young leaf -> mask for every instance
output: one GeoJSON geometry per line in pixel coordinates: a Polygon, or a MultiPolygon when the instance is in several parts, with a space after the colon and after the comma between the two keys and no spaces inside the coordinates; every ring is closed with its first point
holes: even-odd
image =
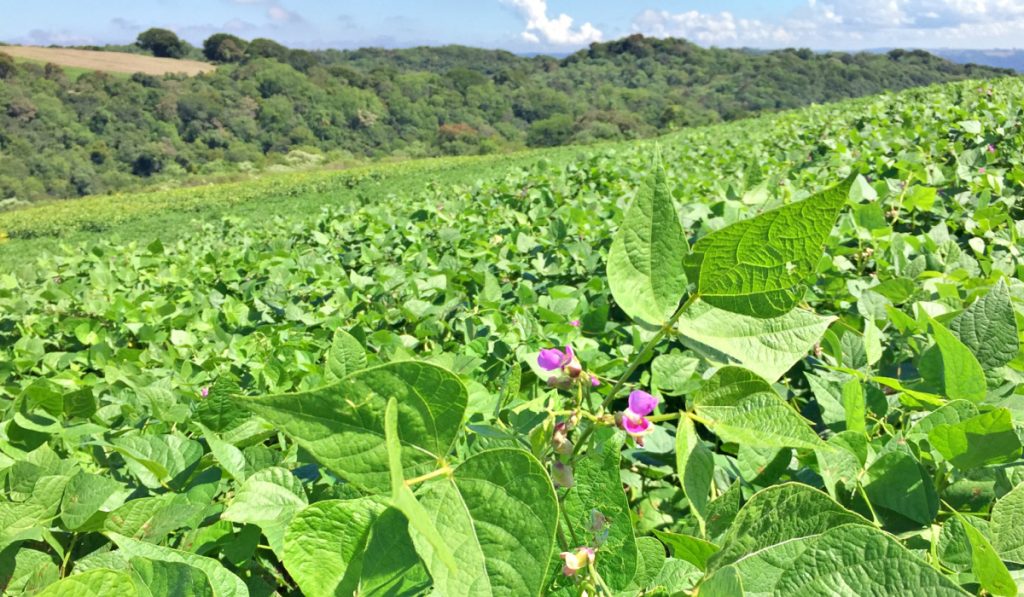
{"type": "Polygon", "coordinates": [[[226,510],[221,515],[222,519],[242,524],[253,524],[259,526],[267,538],[268,544],[278,557],[283,557],[285,532],[293,517],[307,505],[307,497],[300,481],[289,470],[279,467],[270,467],[256,472],[238,487],[234,496],[226,510]]]}
{"type": "Polygon", "coordinates": [[[344,330],[337,329],[327,354],[326,367],[327,378],[333,381],[342,379],[353,373],[366,367],[367,362],[366,351],[358,341],[344,330]]]}
{"type": "Polygon", "coordinates": [[[834,321],[835,317],[824,317],[808,311],[794,310],[778,317],[761,318],[731,313],[714,307],[702,301],[696,301],[682,314],[676,328],[683,337],[683,342],[713,362],[740,365],[771,381],[778,380],[818,342],[830,324],[834,321]]]}
{"type": "Polygon", "coordinates": [[[987,371],[1006,365],[1017,355],[1019,348],[1018,330],[1008,288],[1004,280],[1000,279],[990,292],[977,300],[950,322],[949,329],[974,354],[982,368],[987,371]]]}
{"type": "Polygon", "coordinates": [[[676,472],[685,495],[698,522],[702,536],[706,536],[706,522],[708,514],[709,494],[714,472],[714,455],[700,440],[693,423],[687,416],[681,414],[676,433],[676,472]]]}
{"type": "Polygon", "coordinates": [[[418,496],[429,516],[430,521],[437,526],[459,564],[454,570],[445,566],[432,546],[415,527],[410,529],[414,543],[433,578],[436,593],[448,595],[541,595],[549,578],[548,572],[554,558],[555,532],[558,519],[558,504],[551,481],[541,464],[530,453],[517,449],[494,449],[476,454],[457,467],[452,477],[425,483],[418,496]]]}
{"type": "Polygon", "coordinates": [[[842,399],[845,412],[846,430],[863,433],[867,430],[865,421],[866,411],[866,403],[862,383],[859,379],[853,378],[844,383],[842,387],[842,399]]]}
{"type": "Polygon", "coordinates": [[[256,414],[290,435],[322,465],[359,488],[369,491],[384,492],[391,487],[383,419],[387,398],[396,396],[399,410],[399,435],[402,441],[403,478],[411,478],[435,469],[439,460],[448,454],[461,427],[468,400],[468,391],[456,375],[432,364],[412,361],[399,361],[360,371],[333,385],[302,393],[245,398],[248,407],[256,414]]]}
{"type": "Polygon", "coordinates": [[[991,464],[1011,463],[1020,457],[1022,445],[1014,427],[1010,411],[1004,408],[998,408],[954,424],[940,424],[928,431],[928,438],[933,448],[954,465],[963,470],[967,470],[991,464]]]}
{"type": "Polygon", "coordinates": [[[130,559],[138,556],[161,561],[183,563],[198,568],[206,574],[217,597],[248,597],[249,592],[243,580],[231,572],[215,559],[175,549],[150,544],[134,540],[115,533],[108,533],[108,537],[116,544],[120,553],[130,559]]]}
{"type": "Polygon", "coordinates": [[[668,547],[673,557],[690,562],[702,570],[706,570],[708,561],[719,549],[717,545],[689,535],[661,531],[656,529],[652,533],[668,547]]]}
{"type": "Polygon", "coordinates": [[[699,588],[700,594],[721,597],[741,597],[745,596],[744,582],[734,566],[727,566],[718,570],[701,583],[699,588]]]}
{"type": "Polygon", "coordinates": [[[738,367],[722,367],[716,373],[696,395],[693,402],[697,414],[707,421],[708,428],[724,440],[757,447],[774,448],[787,447],[813,449],[824,447],[824,443],[798,413],[776,393],[769,383],[752,372],[738,367]]]}
{"type": "Polygon", "coordinates": [[[689,249],[665,177],[659,154],[655,159],[654,172],[649,181],[643,185],[615,235],[608,256],[607,270],[609,287],[616,302],[632,318],[654,326],[664,323],[674,312],[686,290],[687,281],[683,266],[683,258],[689,249]]]}
{"type": "Polygon", "coordinates": [[[821,250],[847,200],[853,179],[852,178],[797,203],[784,206],[743,221],[737,222],[700,239],[685,260],[687,277],[697,285],[697,292],[704,301],[726,311],[763,318],[777,317],[790,311],[801,299],[800,286],[813,271],[821,256],[821,250]]]}

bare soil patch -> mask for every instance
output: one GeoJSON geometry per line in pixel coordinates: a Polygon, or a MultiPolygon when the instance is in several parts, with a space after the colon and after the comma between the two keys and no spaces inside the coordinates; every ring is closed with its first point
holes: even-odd
{"type": "Polygon", "coordinates": [[[124,73],[134,73],[139,72],[151,75],[162,75],[170,73],[182,73],[190,76],[212,71],[216,69],[215,65],[197,61],[151,57],[118,52],[109,52],[59,48],[49,48],[30,46],[0,46],[0,51],[16,58],[52,63],[65,67],[80,68],[100,71],[124,73]]]}

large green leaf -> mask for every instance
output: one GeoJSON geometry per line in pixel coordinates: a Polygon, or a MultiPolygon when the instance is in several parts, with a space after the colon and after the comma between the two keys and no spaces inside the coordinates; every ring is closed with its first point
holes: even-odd
{"type": "Polygon", "coordinates": [[[687,281],[683,266],[683,258],[688,250],[688,244],[680,223],[659,157],[655,159],[654,172],[649,182],[643,185],[614,237],[608,256],[607,271],[609,288],[616,302],[632,318],[653,325],[659,325],[667,321],[677,307],[686,290],[687,281]]]}
{"type": "Polygon", "coordinates": [[[982,368],[987,371],[1006,365],[1017,355],[1019,348],[1019,339],[1015,315],[1008,288],[1004,280],[1000,279],[990,292],[978,299],[949,323],[949,329],[974,354],[982,368]]]}
{"type": "Polygon", "coordinates": [[[128,596],[137,594],[136,589],[131,577],[124,572],[106,569],[98,569],[67,577],[47,587],[42,591],[36,594],[37,597],[95,597],[128,596]]]}
{"type": "Polygon", "coordinates": [[[965,592],[934,568],[884,533],[871,527],[862,525],[844,525],[826,530],[792,561],[782,573],[775,588],[775,595],[894,595],[964,596],[965,592]]]}
{"type": "Polygon", "coordinates": [[[306,595],[350,595],[358,591],[362,569],[364,552],[371,527],[385,507],[378,498],[362,498],[351,500],[328,500],[314,503],[294,517],[284,536],[284,553],[283,562],[289,573],[306,595]]]}
{"type": "Polygon", "coordinates": [[[793,310],[777,317],[761,318],[729,312],[715,307],[703,301],[696,301],[682,314],[676,327],[686,344],[713,362],[724,364],[738,364],[773,382],[780,378],[817,343],[835,318],[821,316],[809,311],[793,310]]]}
{"type": "Polygon", "coordinates": [[[717,371],[693,399],[695,410],[711,430],[724,440],[754,447],[777,448],[787,447],[813,449],[822,447],[824,443],[798,413],[776,393],[769,383],[752,372],[738,367],[723,367],[717,371]]]}
{"type": "Polygon", "coordinates": [[[224,567],[221,563],[214,559],[179,550],[137,541],[116,533],[108,533],[109,538],[117,545],[119,552],[129,560],[134,557],[142,557],[154,560],[186,564],[198,568],[206,574],[213,589],[215,597],[248,597],[249,591],[244,581],[224,567]]]}
{"type": "Polygon", "coordinates": [[[697,284],[697,292],[702,299],[715,307],[736,313],[765,318],[777,317],[790,311],[802,297],[800,286],[813,271],[821,256],[822,248],[847,200],[853,177],[846,181],[801,201],[766,212],[753,218],[735,223],[701,238],[685,260],[688,279],[697,284]]]}
{"type": "Polygon", "coordinates": [[[253,524],[259,526],[267,538],[268,544],[278,557],[283,557],[285,545],[285,534],[293,517],[307,505],[307,499],[301,483],[289,470],[278,467],[270,467],[256,472],[237,487],[235,494],[227,508],[222,514],[222,519],[242,524],[253,524]]]}
{"type": "Polygon", "coordinates": [[[786,483],[768,488],[757,493],[740,510],[720,542],[721,548],[709,561],[709,570],[713,571],[730,564],[739,566],[741,570],[746,566],[756,567],[773,566],[777,573],[784,569],[789,561],[798,554],[789,549],[797,540],[819,535],[834,527],[846,524],[867,525],[869,521],[846,509],[819,490],[798,483],[786,483]]]}
{"type": "Polygon", "coordinates": [[[992,542],[995,549],[1003,560],[1020,564],[1024,564],[1024,482],[996,501],[991,516],[992,542]]]}
{"type": "Polygon", "coordinates": [[[687,561],[703,570],[707,569],[708,559],[720,549],[717,545],[693,536],[662,531],[655,529],[652,533],[668,547],[673,557],[687,561]]]}
{"type": "Polygon", "coordinates": [[[544,590],[555,547],[555,533],[558,517],[558,504],[550,479],[540,463],[528,453],[517,449],[495,449],[474,455],[456,468],[451,478],[427,483],[417,495],[459,563],[455,570],[446,566],[436,554],[431,544],[414,528],[409,529],[416,548],[427,565],[439,594],[452,595],[540,595],[544,590]]]}
{"type": "Polygon", "coordinates": [[[1006,566],[1001,560],[986,537],[963,516],[954,511],[966,534],[970,544],[972,564],[972,569],[981,586],[991,594],[1009,597],[1014,597],[1018,594],[1017,587],[1006,566]]]}
{"type": "Polygon", "coordinates": [[[402,444],[402,462],[405,478],[412,478],[433,469],[449,452],[460,429],[468,400],[468,391],[456,375],[438,366],[421,362],[401,361],[360,371],[333,385],[303,393],[245,398],[252,411],[290,435],[321,464],[354,485],[370,491],[385,492],[390,486],[387,451],[384,439],[384,413],[388,398],[396,397],[399,410],[399,433],[402,444]]]}
{"type": "Polygon", "coordinates": [[[182,597],[213,597],[215,594],[206,574],[198,568],[184,563],[156,560],[140,557],[133,557],[130,561],[131,570],[140,578],[152,597],[163,597],[167,596],[182,597]]]}
{"type": "Polygon", "coordinates": [[[930,524],[938,511],[938,498],[931,478],[926,471],[914,457],[904,452],[895,451],[884,454],[869,466],[866,475],[865,491],[872,504],[891,510],[921,524],[930,524]]]}
{"type": "Polygon", "coordinates": [[[405,595],[419,595],[429,586],[430,576],[416,551],[409,532],[409,524],[404,514],[393,508],[388,508],[379,515],[372,526],[362,561],[361,586],[361,594],[367,597],[405,595]]]}
{"type": "Polygon", "coordinates": [[[941,357],[942,381],[945,395],[954,400],[961,399],[977,402],[983,400],[986,394],[987,383],[984,371],[972,352],[951,332],[935,320],[931,320],[933,334],[941,357]]]}
{"type": "Polygon", "coordinates": [[[76,530],[85,525],[100,509],[109,498],[123,486],[112,478],[79,471],[67,484],[61,507],[61,518],[68,529],[76,530]]]}
{"type": "Polygon", "coordinates": [[[1021,442],[1015,431],[1010,410],[998,408],[954,424],[940,424],[928,431],[928,438],[933,448],[954,465],[963,470],[989,465],[1013,462],[1021,456],[1021,442]]]}
{"type": "Polygon", "coordinates": [[[675,447],[677,476],[694,515],[698,522],[702,535],[706,535],[706,522],[708,514],[709,494],[714,472],[714,454],[701,442],[691,418],[682,415],[677,426],[675,447]]]}
{"type": "Polygon", "coordinates": [[[575,485],[568,490],[562,501],[566,519],[571,526],[573,535],[590,543],[589,537],[607,530],[607,534],[597,555],[596,564],[598,570],[610,588],[617,590],[624,589],[636,575],[638,554],[629,505],[619,473],[621,450],[624,439],[623,434],[610,428],[603,428],[596,433],[593,447],[575,466],[575,485]],[[607,529],[593,529],[594,511],[598,512],[609,521],[607,529]]]}

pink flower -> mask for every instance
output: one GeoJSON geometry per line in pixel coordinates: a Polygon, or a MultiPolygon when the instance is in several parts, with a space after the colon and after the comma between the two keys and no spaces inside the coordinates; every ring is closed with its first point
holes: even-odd
{"type": "Polygon", "coordinates": [[[985,174],[986,172],[986,168],[984,167],[979,167],[978,169],[978,173],[981,174],[985,174]]]}
{"type": "Polygon", "coordinates": [[[600,386],[601,384],[600,380],[595,376],[591,374],[591,386],[596,388],[600,386]]]}
{"type": "Polygon", "coordinates": [[[628,408],[621,413],[620,424],[625,431],[636,440],[639,445],[643,446],[643,436],[650,431],[652,424],[646,417],[652,413],[658,404],[658,399],[646,392],[640,390],[636,390],[630,393],[628,408]]]}
{"type": "Polygon", "coordinates": [[[569,576],[574,576],[578,571],[587,567],[595,561],[595,552],[593,548],[582,546],[577,548],[574,552],[563,552],[559,555],[563,559],[564,565],[562,570],[564,575],[569,576]]]}
{"type": "Polygon", "coordinates": [[[548,371],[552,371],[564,368],[571,364],[575,359],[571,346],[566,346],[565,352],[555,348],[544,349],[540,351],[537,362],[540,367],[548,371]]]}
{"type": "Polygon", "coordinates": [[[209,387],[202,387],[200,390],[200,396],[204,398],[208,397],[209,393],[209,387]]]}
{"type": "Polygon", "coordinates": [[[570,326],[578,328],[581,327],[581,321],[577,319],[570,322],[570,326]]]}
{"type": "Polygon", "coordinates": [[[993,144],[989,144],[987,147],[987,152],[990,153],[994,153],[996,152],[996,148],[993,144]]]}

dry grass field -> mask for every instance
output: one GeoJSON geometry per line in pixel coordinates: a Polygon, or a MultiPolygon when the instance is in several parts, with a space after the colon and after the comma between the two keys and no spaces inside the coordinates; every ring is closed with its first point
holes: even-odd
{"type": "Polygon", "coordinates": [[[124,53],[58,48],[48,48],[32,46],[0,46],[0,51],[16,58],[28,60],[52,63],[68,68],[94,70],[116,73],[133,73],[140,72],[151,75],[163,75],[169,73],[183,73],[190,76],[212,71],[216,68],[213,64],[196,61],[161,58],[124,53]]]}

